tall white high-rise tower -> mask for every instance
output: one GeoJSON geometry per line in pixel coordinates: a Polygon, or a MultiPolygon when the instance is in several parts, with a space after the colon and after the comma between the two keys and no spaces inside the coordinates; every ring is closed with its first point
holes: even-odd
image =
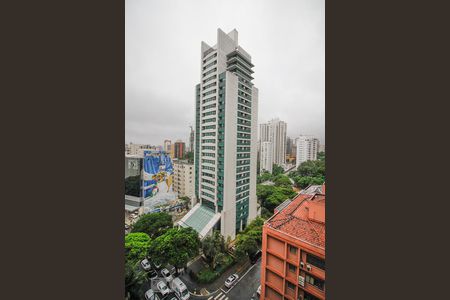
{"type": "Polygon", "coordinates": [[[217,45],[211,46],[202,41],[201,48],[201,69],[200,83],[196,87],[195,167],[195,195],[198,202],[194,207],[180,222],[180,226],[190,226],[197,230],[202,237],[210,233],[212,229],[217,228],[226,239],[229,235],[233,240],[237,232],[243,229],[252,220],[256,217],[256,175],[258,90],[253,84],[251,56],[238,44],[238,32],[234,30],[227,34],[218,28],[217,33],[217,45]]]}

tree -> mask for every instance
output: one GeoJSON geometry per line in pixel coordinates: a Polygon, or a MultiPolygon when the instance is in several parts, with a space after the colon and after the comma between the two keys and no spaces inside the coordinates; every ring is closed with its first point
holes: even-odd
{"type": "Polygon", "coordinates": [[[323,161],[325,161],[325,152],[321,151],[323,152],[319,152],[317,155],[317,159],[323,161]]]}
{"type": "Polygon", "coordinates": [[[309,186],[310,185],[322,185],[325,181],[324,177],[319,177],[303,176],[305,177],[300,176],[296,176],[294,179],[295,184],[300,188],[305,188],[309,186]]]}
{"type": "Polygon", "coordinates": [[[274,208],[280,204],[287,199],[294,197],[296,194],[296,192],[292,190],[291,186],[275,186],[261,185],[257,185],[257,197],[262,207],[266,208],[268,210],[273,213],[274,208]]]}
{"type": "Polygon", "coordinates": [[[273,180],[275,186],[279,186],[290,187],[292,186],[292,184],[288,176],[282,174],[278,174],[273,180]]]}
{"type": "Polygon", "coordinates": [[[186,266],[187,262],[199,254],[199,250],[201,243],[197,232],[193,228],[187,227],[189,228],[173,228],[168,230],[162,235],[156,238],[151,244],[149,250],[149,255],[157,261],[163,264],[169,263],[175,266],[177,270],[186,266]]]}
{"type": "Polygon", "coordinates": [[[272,174],[266,171],[264,171],[258,176],[257,181],[257,183],[262,183],[266,181],[268,181],[272,179],[272,174]]]}
{"type": "Polygon", "coordinates": [[[187,208],[189,207],[191,200],[188,196],[181,196],[183,197],[179,197],[179,198],[187,208]]]}
{"type": "Polygon", "coordinates": [[[139,262],[127,261],[125,263],[125,290],[126,294],[130,293],[131,299],[140,299],[141,295],[140,290],[143,284],[147,279],[146,273],[139,267],[139,262]]]}
{"type": "Polygon", "coordinates": [[[138,232],[136,233],[130,233],[125,236],[125,249],[126,257],[127,261],[131,261],[133,262],[142,260],[147,255],[151,239],[146,233],[138,232]]]}
{"type": "Polygon", "coordinates": [[[304,162],[298,167],[297,171],[297,175],[300,176],[304,176],[317,177],[321,176],[325,177],[325,161],[323,160],[317,160],[315,161],[308,161],[304,162]]]}
{"type": "Polygon", "coordinates": [[[140,195],[141,184],[140,175],[136,175],[138,176],[130,176],[126,178],[125,179],[125,195],[136,196],[134,197],[139,197],[140,195]]]}
{"type": "Polygon", "coordinates": [[[202,249],[205,256],[212,269],[215,269],[218,264],[220,264],[225,255],[226,250],[224,237],[221,235],[219,231],[214,231],[212,235],[208,236],[203,240],[202,245],[202,249]]]}
{"type": "Polygon", "coordinates": [[[259,250],[257,241],[254,236],[249,235],[245,234],[238,234],[237,238],[236,239],[236,246],[235,251],[236,255],[239,259],[243,259],[252,255],[253,255],[259,250]]]}
{"type": "Polygon", "coordinates": [[[273,164],[272,171],[272,175],[274,176],[278,176],[276,175],[282,174],[284,173],[284,169],[282,167],[275,164],[273,164]]]}
{"type": "Polygon", "coordinates": [[[154,213],[146,214],[140,217],[137,222],[133,225],[132,232],[143,232],[149,235],[152,240],[163,234],[169,229],[173,227],[172,216],[165,212],[161,212],[159,213],[154,213]]]}
{"type": "Polygon", "coordinates": [[[257,217],[249,224],[241,234],[244,234],[253,237],[258,244],[260,245],[262,242],[262,228],[264,224],[264,219],[261,217],[257,217]]]}

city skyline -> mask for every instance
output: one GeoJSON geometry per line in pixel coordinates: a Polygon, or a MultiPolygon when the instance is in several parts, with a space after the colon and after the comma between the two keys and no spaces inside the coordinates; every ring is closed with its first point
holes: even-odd
{"type": "Polygon", "coordinates": [[[195,91],[192,87],[199,79],[200,41],[213,40],[215,29],[220,28],[227,32],[236,29],[246,37],[243,45],[259,63],[256,68],[255,85],[259,86],[261,103],[258,113],[259,124],[274,118],[284,119],[288,125],[288,136],[294,137],[304,134],[317,136],[321,143],[325,143],[324,66],[324,1],[287,1],[280,3],[260,1],[256,7],[250,2],[238,3],[242,10],[233,9],[233,1],[225,3],[214,1],[190,3],[178,2],[174,9],[169,2],[160,2],[132,0],[127,2],[126,17],[126,122],[125,142],[161,145],[165,139],[189,141],[189,126],[194,125],[195,91]],[[273,11],[279,12],[284,17],[274,17],[273,11]],[[173,78],[176,73],[177,78],[175,86],[173,78]],[[161,59],[161,57],[173,57],[173,59],[161,59]],[[252,14],[244,14],[251,9],[252,14]]]}

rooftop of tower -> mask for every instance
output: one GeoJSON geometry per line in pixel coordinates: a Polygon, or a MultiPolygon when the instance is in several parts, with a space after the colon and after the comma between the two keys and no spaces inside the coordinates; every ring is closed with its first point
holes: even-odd
{"type": "MultiPolygon", "coordinates": [[[[217,40],[219,44],[222,40],[222,42],[227,43],[232,43],[235,50],[244,55],[247,59],[251,61],[251,57],[243,48],[239,46],[238,41],[238,32],[235,28],[227,34],[222,29],[218,28],[217,31],[217,40]]],[[[210,45],[203,41],[201,42],[202,54],[205,56],[209,53],[215,50],[217,50],[217,44],[213,45],[215,46],[210,46],[210,45]],[[205,55],[205,52],[209,52],[207,53],[205,55]]]]}

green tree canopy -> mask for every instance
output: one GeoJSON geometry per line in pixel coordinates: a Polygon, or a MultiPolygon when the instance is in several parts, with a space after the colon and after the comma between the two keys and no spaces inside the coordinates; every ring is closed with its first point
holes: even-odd
{"type": "Polygon", "coordinates": [[[262,183],[268,181],[272,179],[272,174],[266,171],[264,171],[258,176],[257,180],[257,183],[262,183]]]}
{"type": "Polygon", "coordinates": [[[300,176],[321,177],[325,177],[325,161],[323,160],[317,160],[315,161],[308,161],[304,162],[298,167],[297,171],[297,175],[300,176]]]}
{"type": "Polygon", "coordinates": [[[273,164],[272,171],[272,175],[275,176],[280,175],[278,174],[283,174],[284,172],[284,171],[283,167],[279,166],[275,164],[273,164]]]}
{"type": "Polygon", "coordinates": [[[256,239],[254,236],[246,234],[238,234],[237,238],[236,239],[236,246],[235,251],[236,255],[239,259],[243,259],[254,254],[258,251],[258,244],[256,239]]]}
{"type": "Polygon", "coordinates": [[[127,261],[125,264],[125,292],[130,294],[131,299],[141,299],[141,292],[140,290],[147,278],[146,274],[139,266],[140,262],[127,261]]]}
{"type": "Polygon", "coordinates": [[[305,188],[309,186],[310,185],[320,185],[324,183],[325,181],[326,180],[322,177],[316,177],[306,176],[304,177],[300,176],[296,176],[295,178],[294,176],[294,181],[297,186],[301,188],[305,188]]]}
{"type": "Polygon", "coordinates": [[[152,240],[163,234],[169,229],[173,227],[173,223],[171,215],[165,212],[161,212],[159,213],[154,213],[146,214],[140,217],[137,222],[133,225],[132,232],[143,232],[149,235],[152,240]]]}
{"type": "Polygon", "coordinates": [[[209,264],[211,265],[212,269],[215,269],[217,265],[221,263],[221,259],[223,259],[226,252],[225,241],[224,237],[220,233],[219,231],[214,231],[212,235],[207,236],[202,242],[202,249],[205,256],[209,264]]]}
{"type": "Polygon", "coordinates": [[[185,267],[188,261],[198,255],[201,244],[198,234],[194,229],[189,227],[187,228],[172,228],[162,235],[156,238],[151,244],[149,250],[149,254],[154,260],[164,264],[170,263],[179,269],[185,267]]]}
{"type": "Polygon", "coordinates": [[[325,181],[325,160],[323,156],[323,159],[318,160],[314,161],[308,161],[304,162],[298,167],[296,171],[291,172],[289,175],[294,181],[296,186],[300,188],[305,188],[310,185],[322,185],[325,181]]]}
{"type": "Polygon", "coordinates": [[[296,192],[292,190],[291,186],[275,186],[261,185],[257,185],[257,197],[262,207],[266,208],[269,211],[273,213],[274,208],[280,204],[287,199],[289,199],[295,196],[296,192]]]}
{"type": "Polygon", "coordinates": [[[273,178],[273,183],[274,181],[275,186],[279,186],[290,187],[292,186],[292,184],[288,176],[281,174],[280,174],[273,178]]]}
{"type": "Polygon", "coordinates": [[[323,161],[325,161],[325,152],[321,151],[323,152],[319,152],[317,155],[317,159],[323,161]]]}
{"type": "Polygon", "coordinates": [[[138,232],[136,233],[130,233],[125,236],[125,251],[127,260],[133,262],[138,261],[146,257],[150,244],[151,239],[146,233],[138,232]]]}

